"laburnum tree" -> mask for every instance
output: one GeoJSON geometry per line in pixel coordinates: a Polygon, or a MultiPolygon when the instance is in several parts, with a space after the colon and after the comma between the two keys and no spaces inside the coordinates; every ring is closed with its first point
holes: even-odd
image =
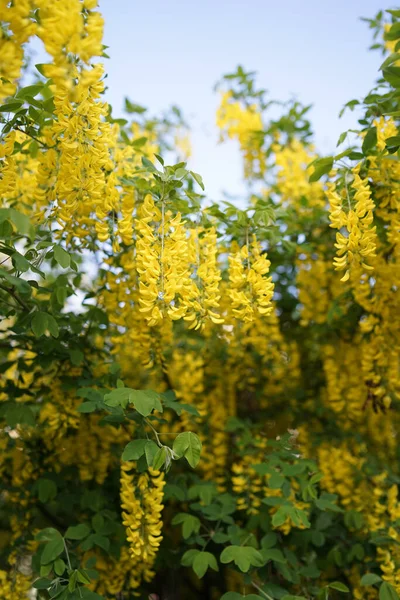
{"type": "Polygon", "coordinates": [[[242,67],[220,80],[217,122],[222,139],[231,138],[239,144],[250,196],[245,207],[207,201],[201,176],[186,166],[190,149],[186,123],[177,106],[155,119],[145,108],[125,99],[126,118],[116,118],[105,100],[103,21],[95,0],[1,0],[0,5],[0,119],[2,126],[0,149],[0,600],[127,600],[138,598],[157,600],[308,600],[317,599],[396,600],[400,593],[399,407],[400,401],[400,9],[382,12],[368,22],[385,57],[375,88],[363,99],[351,100],[345,108],[358,111],[358,129],[340,136],[337,156],[322,157],[314,150],[308,108],[295,101],[274,104],[274,118],[270,117],[271,98],[242,67]],[[48,62],[32,66],[29,42],[35,37],[42,42],[48,62]]]}

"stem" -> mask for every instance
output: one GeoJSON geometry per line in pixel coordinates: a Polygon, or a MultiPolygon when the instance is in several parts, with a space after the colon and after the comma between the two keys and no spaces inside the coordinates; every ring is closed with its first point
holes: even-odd
{"type": "Polygon", "coordinates": [[[249,249],[249,234],[248,227],[246,227],[246,243],[248,255],[247,260],[247,265],[248,271],[250,270],[250,266],[249,249]]]}
{"type": "Polygon", "coordinates": [[[348,207],[350,212],[351,210],[351,202],[350,197],[347,180],[346,175],[347,177],[347,172],[349,172],[349,170],[345,173],[344,180],[345,186],[348,203],[348,207]]]}
{"type": "Polygon", "coordinates": [[[65,539],[63,538],[64,547],[67,558],[68,565],[70,570],[72,570],[72,566],[70,560],[69,554],[66,543],[65,539]]]}
{"type": "Polygon", "coordinates": [[[157,432],[148,420],[149,419],[145,418],[145,421],[147,424],[152,430],[156,438],[157,444],[161,447],[162,447],[162,443],[160,441],[158,432],[157,432]]]}
{"type": "MultiPolygon", "coordinates": [[[[246,236],[247,256],[247,270],[249,276],[250,270],[250,258],[249,239],[249,228],[247,225],[246,230],[246,236]]],[[[249,284],[249,289],[251,296],[252,294],[252,286],[253,285],[249,284]]]]}
{"type": "Polygon", "coordinates": [[[164,199],[162,195],[162,207],[161,238],[161,253],[160,257],[161,277],[161,292],[163,296],[164,294],[164,247],[165,225],[165,208],[164,199]]]}
{"type": "Polygon", "coordinates": [[[30,310],[27,304],[14,292],[13,288],[9,288],[5,286],[0,284],[0,289],[11,295],[16,302],[26,310],[28,311],[30,310]]]}
{"type": "Polygon", "coordinates": [[[14,129],[23,133],[29,137],[33,139],[44,147],[47,148],[49,148],[50,147],[35,136],[22,129],[18,127],[14,127],[14,129]]]}
{"type": "Polygon", "coordinates": [[[253,581],[251,581],[251,583],[263,596],[269,600],[273,600],[273,599],[270,595],[265,592],[253,581]]]}
{"type": "Polygon", "coordinates": [[[4,264],[8,259],[9,261],[11,257],[9,256],[7,256],[4,260],[0,262],[0,265],[4,264]]]}

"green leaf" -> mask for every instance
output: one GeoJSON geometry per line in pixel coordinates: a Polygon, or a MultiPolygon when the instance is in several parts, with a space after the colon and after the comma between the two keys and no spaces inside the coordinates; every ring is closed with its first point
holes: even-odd
{"type": "Polygon", "coordinates": [[[179,416],[185,411],[195,416],[200,416],[198,410],[193,406],[189,404],[179,402],[174,399],[172,399],[168,392],[161,394],[164,406],[174,411],[179,416]]]}
{"type": "Polygon", "coordinates": [[[45,503],[50,500],[54,499],[57,493],[57,487],[54,481],[47,479],[38,479],[38,494],[40,502],[45,503]]]}
{"type": "Polygon", "coordinates": [[[333,512],[343,512],[343,509],[332,502],[321,497],[315,500],[315,505],[321,510],[329,510],[333,512]]]}
{"type": "Polygon", "coordinates": [[[59,329],[58,324],[54,317],[52,315],[48,314],[47,315],[47,328],[51,335],[56,338],[59,336],[59,329]]]}
{"type": "Polygon", "coordinates": [[[19,98],[34,97],[42,91],[43,87],[43,83],[39,83],[37,84],[29,85],[24,87],[20,89],[16,95],[16,98],[19,98]]]}
{"type": "Polygon", "coordinates": [[[46,565],[42,565],[40,568],[40,576],[43,577],[47,577],[52,570],[53,568],[53,563],[50,563],[46,565]]]}
{"type": "Polygon", "coordinates": [[[225,564],[232,562],[234,562],[242,572],[247,572],[251,566],[259,567],[263,566],[265,562],[260,552],[251,546],[242,546],[232,545],[223,550],[220,557],[220,561],[225,564]]]}
{"type": "Polygon", "coordinates": [[[108,552],[110,547],[110,540],[106,537],[96,533],[91,535],[89,539],[96,545],[103,549],[106,552],[108,552]]]}
{"type": "Polygon", "coordinates": [[[143,156],[142,159],[142,163],[144,167],[148,170],[152,172],[158,172],[158,171],[154,165],[147,157],[143,156]]]}
{"type": "Polygon", "coordinates": [[[181,565],[187,567],[192,566],[195,556],[200,553],[200,550],[194,549],[190,549],[186,551],[182,557],[181,561],[181,565]]]}
{"type": "Polygon", "coordinates": [[[160,470],[166,462],[168,454],[167,447],[163,446],[158,449],[153,459],[152,468],[155,470],[160,470]]]}
{"type": "Polygon", "coordinates": [[[121,407],[125,408],[127,407],[132,389],[130,388],[117,388],[104,396],[104,401],[106,405],[113,407],[121,406],[121,407]]]}
{"type": "Polygon", "coordinates": [[[313,172],[309,178],[309,182],[315,182],[319,180],[323,175],[328,174],[331,170],[333,166],[333,157],[324,157],[326,158],[321,158],[314,161],[307,168],[311,167],[312,164],[315,167],[313,172]]]}
{"type": "Polygon", "coordinates": [[[23,101],[22,100],[16,101],[18,100],[14,100],[0,106],[0,112],[15,112],[19,110],[22,106],[23,105],[23,101]]]}
{"type": "Polygon", "coordinates": [[[96,514],[92,519],[92,526],[96,533],[101,533],[104,527],[104,517],[100,514],[96,514]]]}
{"type": "Polygon", "coordinates": [[[86,572],[81,569],[80,568],[77,572],[77,580],[84,584],[90,584],[91,581],[86,572]]]}
{"type": "Polygon", "coordinates": [[[261,540],[261,547],[266,550],[271,548],[276,545],[277,539],[277,534],[273,532],[268,532],[261,540]]]}
{"type": "Polygon", "coordinates": [[[269,561],[271,560],[275,562],[285,564],[287,561],[283,554],[279,549],[272,548],[270,549],[262,549],[261,552],[264,561],[269,561]]]}
{"type": "Polygon", "coordinates": [[[70,539],[76,540],[80,540],[85,538],[89,535],[90,531],[90,529],[87,525],[83,524],[81,524],[74,526],[70,526],[67,530],[65,534],[65,538],[70,539]]]}
{"type": "Polygon", "coordinates": [[[52,584],[52,581],[48,579],[44,578],[38,578],[33,584],[33,588],[41,590],[46,590],[50,588],[52,584]]]}
{"type": "Polygon", "coordinates": [[[1,220],[1,214],[4,210],[9,214],[9,217],[14,225],[18,233],[32,237],[35,231],[27,215],[25,215],[14,208],[7,209],[0,209],[0,222],[1,220]]]}
{"type": "Polygon", "coordinates": [[[281,506],[273,516],[272,519],[272,523],[273,527],[278,527],[284,524],[286,520],[288,515],[286,506],[281,506]]]}
{"type": "Polygon", "coordinates": [[[159,447],[154,441],[150,440],[146,442],[145,447],[145,453],[146,459],[148,466],[152,466],[153,464],[154,458],[159,449],[159,447]]]}
{"type": "Polygon", "coordinates": [[[56,538],[46,544],[41,555],[41,564],[47,564],[55,560],[64,550],[64,540],[61,538],[56,538]]]}
{"type": "Polygon", "coordinates": [[[383,76],[390,84],[392,86],[397,89],[400,88],[400,74],[398,68],[393,66],[385,67],[382,71],[383,76]]]}
{"type": "Polygon", "coordinates": [[[97,408],[97,403],[92,401],[89,401],[82,403],[77,409],[78,412],[83,413],[89,413],[94,412],[97,408]]]}
{"type": "Polygon", "coordinates": [[[53,528],[45,528],[38,532],[35,536],[35,540],[40,542],[47,541],[51,541],[57,539],[62,539],[62,537],[61,533],[57,530],[53,528]]]}
{"type": "Polygon", "coordinates": [[[79,595],[79,600],[105,600],[103,596],[101,596],[95,592],[92,591],[85,587],[86,588],[81,588],[79,589],[80,597],[79,595]]]}
{"type": "Polygon", "coordinates": [[[373,585],[382,581],[381,577],[373,573],[367,573],[362,577],[360,582],[362,586],[366,586],[373,585]]]}
{"type": "Polygon", "coordinates": [[[287,595],[287,590],[276,584],[268,582],[269,583],[264,583],[263,588],[262,586],[263,591],[270,595],[273,598],[280,599],[284,596],[287,595]]]}
{"type": "Polygon", "coordinates": [[[348,132],[346,131],[341,133],[338,139],[337,146],[341,145],[345,140],[348,134],[348,132]]]}
{"type": "Polygon", "coordinates": [[[69,578],[68,589],[71,593],[72,592],[75,590],[77,582],[77,571],[73,571],[75,572],[69,573],[69,578]]]}
{"type": "Polygon", "coordinates": [[[131,392],[129,396],[129,402],[134,404],[135,408],[142,416],[146,417],[150,415],[153,410],[161,412],[163,411],[162,405],[160,399],[160,394],[154,391],[150,390],[130,390],[131,392]]]}
{"type": "Polygon", "coordinates": [[[45,76],[45,67],[48,65],[44,63],[41,64],[36,64],[35,67],[42,76],[45,76]]]}
{"type": "Polygon", "coordinates": [[[122,454],[122,461],[138,460],[145,452],[145,447],[149,440],[143,439],[137,439],[139,440],[134,440],[130,442],[126,445],[122,454]]]}
{"type": "Polygon", "coordinates": [[[17,403],[13,403],[6,406],[5,418],[8,425],[13,428],[19,425],[24,424],[30,426],[35,426],[35,417],[33,413],[31,408],[21,401],[17,403]]]}
{"type": "Polygon", "coordinates": [[[64,561],[60,558],[58,558],[54,563],[54,570],[57,575],[60,576],[63,574],[66,569],[66,565],[64,561]]]}
{"type": "Polygon", "coordinates": [[[18,277],[13,276],[9,274],[6,270],[0,268],[0,277],[6,280],[10,284],[16,288],[18,292],[22,295],[31,296],[31,288],[30,283],[18,277]]]}
{"type": "Polygon", "coordinates": [[[178,168],[175,172],[175,176],[177,179],[181,179],[186,176],[188,172],[186,169],[182,168],[178,168]]]}
{"type": "Polygon", "coordinates": [[[19,252],[15,251],[12,256],[12,261],[13,265],[17,271],[24,272],[28,271],[30,268],[30,264],[28,260],[22,255],[19,252]]]}
{"type": "Polygon", "coordinates": [[[311,532],[311,539],[313,544],[317,547],[321,547],[324,545],[325,541],[325,537],[323,533],[315,530],[311,532]]]}
{"type": "Polygon", "coordinates": [[[283,465],[282,470],[283,475],[288,476],[294,476],[298,475],[302,473],[306,470],[307,466],[304,462],[300,462],[292,465],[283,465]]]}
{"type": "Polygon", "coordinates": [[[290,595],[291,594],[282,596],[281,600],[307,600],[304,596],[290,595]]]}
{"type": "Polygon", "coordinates": [[[73,349],[69,351],[71,362],[74,366],[80,366],[82,363],[84,359],[84,355],[82,351],[77,349],[73,349]]]}
{"type": "Polygon", "coordinates": [[[268,481],[268,486],[272,489],[280,489],[285,481],[285,478],[280,474],[276,472],[273,472],[270,477],[268,481]]]}
{"type": "Polygon", "coordinates": [[[48,317],[47,313],[38,311],[33,316],[31,323],[31,327],[33,332],[36,337],[40,337],[47,331],[48,323],[48,317]]]}
{"type": "Polygon", "coordinates": [[[192,515],[185,513],[177,513],[172,520],[172,525],[182,524],[182,532],[184,539],[189,538],[192,533],[198,533],[200,529],[201,522],[198,518],[192,515]]]}
{"type": "Polygon", "coordinates": [[[191,432],[185,432],[178,435],[175,439],[173,445],[173,449],[177,456],[181,457],[185,455],[185,457],[192,468],[196,467],[200,459],[202,445],[200,440],[197,435],[191,432]]]}
{"type": "Polygon", "coordinates": [[[190,171],[191,174],[195,181],[196,181],[203,191],[205,190],[205,188],[202,177],[199,174],[192,171],[190,171]]]}
{"type": "Polygon", "coordinates": [[[375,127],[371,127],[367,132],[364,138],[362,145],[362,151],[364,155],[367,155],[371,149],[375,147],[377,142],[377,128],[375,127]]]}
{"type": "Polygon", "coordinates": [[[203,551],[196,555],[193,561],[192,567],[198,578],[202,578],[205,574],[209,567],[218,572],[218,567],[216,559],[214,555],[208,552],[203,551]]]}
{"type": "Polygon", "coordinates": [[[379,589],[379,600],[399,600],[399,596],[396,591],[392,585],[386,582],[383,582],[379,589]]]}
{"type": "Polygon", "coordinates": [[[222,596],[220,600],[265,600],[265,596],[261,596],[256,594],[243,595],[239,593],[235,592],[227,592],[222,596]]]}
{"type": "Polygon", "coordinates": [[[142,114],[148,110],[144,107],[140,105],[133,103],[127,98],[125,98],[125,111],[129,113],[135,113],[142,114]]]}
{"type": "Polygon", "coordinates": [[[58,246],[54,246],[54,257],[56,261],[62,268],[66,268],[70,266],[71,259],[69,254],[61,246],[57,245],[58,246]]]}
{"type": "Polygon", "coordinates": [[[318,482],[323,479],[324,475],[323,473],[315,473],[310,479],[309,483],[312,484],[314,484],[318,482]]]}
{"type": "Polygon", "coordinates": [[[336,582],[329,583],[327,587],[346,593],[350,592],[349,588],[344,584],[342,582],[334,581],[336,582]]]}
{"type": "Polygon", "coordinates": [[[388,148],[389,152],[393,153],[394,152],[400,147],[400,136],[391,136],[385,140],[386,147],[388,148]]]}

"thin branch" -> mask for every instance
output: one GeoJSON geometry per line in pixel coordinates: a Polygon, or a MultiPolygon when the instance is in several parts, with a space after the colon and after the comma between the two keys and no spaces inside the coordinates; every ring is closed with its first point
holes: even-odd
{"type": "Polygon", "coordinates": [[[22,129],[18,127],[14,127],[14,129],[23,133],[34,140],[41,145],[46,148],[48,148],[50,147],[35,136],[22,129]]]}
{"type": "Polygon", "coordinates": [[[269,600],[273,600],[273,598],[263,590],[253,581],[251,581],[251,583],[263,596],[269,600]]]}
{"type": "Polygon", "coordinates": [[[28,311],[30,310],[28,305],[17,295],[13,289],[14,288],[9,288],[1,284],[0,285],[0,289],[11,295],[14,300],[21,306],[26,310],[28,311]]]}

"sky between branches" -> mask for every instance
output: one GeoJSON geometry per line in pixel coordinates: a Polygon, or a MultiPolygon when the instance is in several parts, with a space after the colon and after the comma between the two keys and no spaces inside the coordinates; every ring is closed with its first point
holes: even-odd
{"type": "Polygon", "coordinates": [[[368,52],[372,33],[360,16],[373,17],[384,6],[381,0],[336,0],[332,2],[317,0],[283,0],[279,2],[267,0],[179,0],[140,2],[129,0],[100,0],[100,8],[105,18],[105,42],[109,47],[110,60],[106,61],[108,84],[107,99],[113,106],[113,114],[120,116],[124,96],[149,108],[152,114],[158,113],[172,104],[179,104],[192,126],[193,155],[189,164],[204,178],[207,193],[215,200],[221,199],[222,190],[235,194],[242,194],[246,191],[241,179],[242,172],[238,148],[232,143],[218,145],[218,135],[215,125],[215,110],[219,99],[212,88],[222,74],[234,70],[239,63],[246,69],[259,71],[258,84],[269,90],[271,98],[284,99],[294,96],[304,103],[314,105],[311,114],[317,147],[323,153],[332,153],[341,132],[355,124],[355,115],[350,114],[339,120],[338,114],[344,103],[353,98],[365,95],[373,85],[382,58],[378,52],[368,52]]]}

